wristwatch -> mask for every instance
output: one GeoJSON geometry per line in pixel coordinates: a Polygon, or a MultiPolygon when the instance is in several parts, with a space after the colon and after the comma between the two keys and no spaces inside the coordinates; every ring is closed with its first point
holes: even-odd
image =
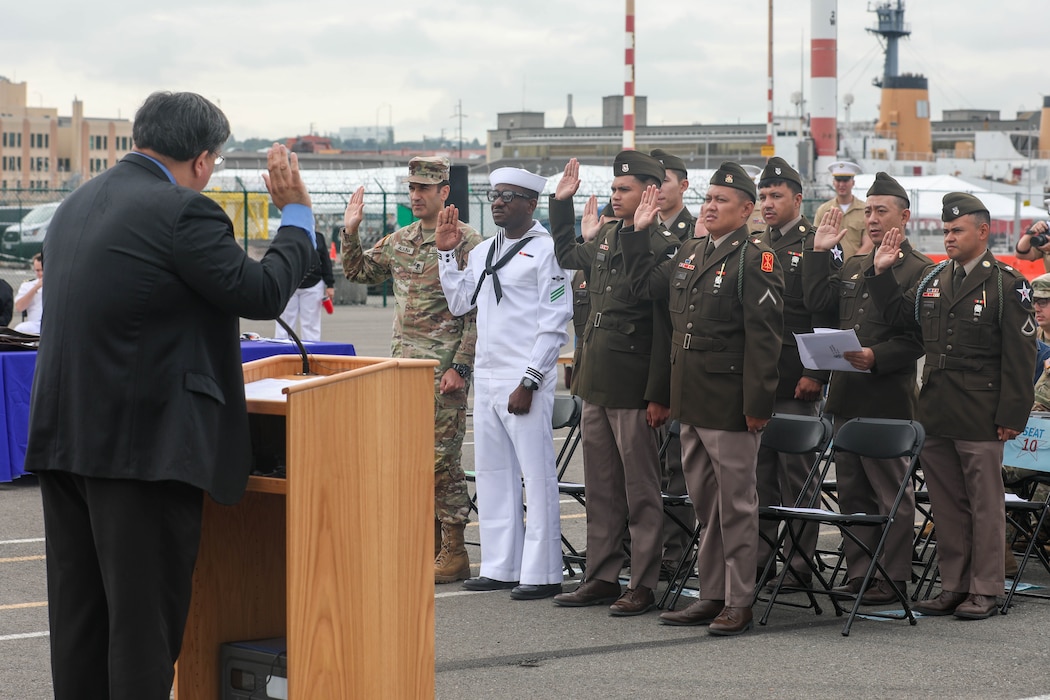
{"type": "Polygon", "coordinates": [[[469,365],[464,364],[460,363],[453,363],[449,366],[462,378],[465,379],[469,378],[471,373],[471,369],[469,365]]]}
{"type": "Polygon", "coordinates": [[[535,380],[529,377],[524,377],[521,381],[521,386],[529,391],[535,391],[541,386],[535,380]]]}

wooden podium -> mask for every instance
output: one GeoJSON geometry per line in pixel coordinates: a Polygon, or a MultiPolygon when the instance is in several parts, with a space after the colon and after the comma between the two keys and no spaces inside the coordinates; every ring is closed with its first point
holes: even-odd
{"type": "Polygon", "coordinates": [[[220,645],[225,642],[287,636],[288,695],[295,700],[358,698],[415,698],[434,697],[433,465],[433,361],[319,355],[311,356],[311,370],[325,376],[293,376],[303,368],[300,356],[280,355],[244,364],[245,384],[269,378],[297,380],[282,391],[286,400],[248,399],[248,413],[284,417],[287,479],[251,477],[243,500],[235,506],[221,506],[205,497],[201,546],[193,583],[193,595],[182,650],[176,669],[174,697],[178,700],[220,699],[224,681],[220,664],[220,645]]]}

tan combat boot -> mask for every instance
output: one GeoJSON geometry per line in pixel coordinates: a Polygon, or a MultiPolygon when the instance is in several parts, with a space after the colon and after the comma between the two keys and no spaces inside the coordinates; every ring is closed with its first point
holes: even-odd
{"type": "Polygon", "coordinates": [[[456,581],[465,580],[470,577],[470,565],[464,542],[464,534],[465,524],[442,524],[443,541],[441,550],[435,560],[435,583],[451,583],[456,581]]]}

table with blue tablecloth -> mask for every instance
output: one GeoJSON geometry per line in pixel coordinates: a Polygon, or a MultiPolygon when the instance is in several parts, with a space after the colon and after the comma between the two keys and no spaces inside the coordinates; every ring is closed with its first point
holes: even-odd
{"type": "MultiPolygon", "coordinates": [[[[23,475],[23,469],[28,433],[30,395],[37,352],[31,351],[0,352],[0,391],[4,398],[0,405],[0,482],[8,482],[23,475]]],[[[298,354],[298,349],[291,341],[255,340],[241,342],[242,361],[247,362],[278,354],[298,354]]],[[[355,355],[354,345],[346,343],[308,342],[305,345],[309,353],[335,355],[355,355]]]]}

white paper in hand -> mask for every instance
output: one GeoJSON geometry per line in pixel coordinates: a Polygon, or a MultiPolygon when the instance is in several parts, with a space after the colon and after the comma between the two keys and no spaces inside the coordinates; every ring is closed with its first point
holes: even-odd
{"type": "Polygon", "coordinates": [[[870,373],[870,370],[857,370],[844,358],[843,353],[863,350],[854,329],[843,330],[824,328],[816,328],[813,333],[800,334],[794,333],[801,361],[805,368],[815,370],[845,371],[870,373]]]}

